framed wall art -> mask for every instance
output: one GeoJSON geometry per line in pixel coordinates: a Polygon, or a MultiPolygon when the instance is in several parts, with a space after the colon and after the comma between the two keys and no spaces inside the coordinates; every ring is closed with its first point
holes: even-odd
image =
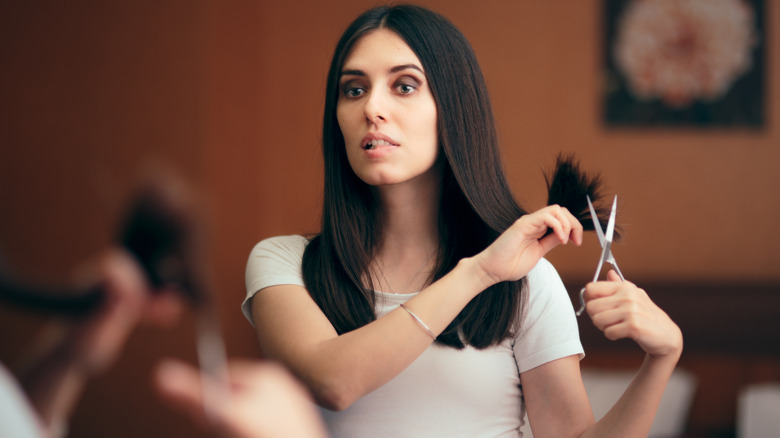
{"type": "Polygon", "coordinates": [[[605,0],[603,119],[608,127],[648,127],[657,126],[762,128],[765,116],[764,81],[765,59],[764,0],[605,0]]]}

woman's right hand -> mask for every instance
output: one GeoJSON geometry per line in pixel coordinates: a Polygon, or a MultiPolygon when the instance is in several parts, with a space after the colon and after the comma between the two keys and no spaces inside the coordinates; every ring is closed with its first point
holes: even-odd
{"type": "Polygon", "coordinates": [[[551,205],[543,208],[533,213],[527,214],[518,219],[489,246],[474,257],[483,272],[491,285],[503,281],[516,281],[525,276],[538,262],[547,253],[560,244],[566,244],[571,241],[578,246],[582,244],[583,229],[581,224],[566,208],[556,205],[551,205]],[[554,231],[547,235],[548,228],[554,231]]]}

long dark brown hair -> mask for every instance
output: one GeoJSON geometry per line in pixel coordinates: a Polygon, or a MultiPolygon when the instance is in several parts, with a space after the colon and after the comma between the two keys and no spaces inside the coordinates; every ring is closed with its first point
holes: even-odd
{"type": "MultiPolygon", "coordinates": [[[[419,58],[425,71],[437,109],[439,143],[443,153],[443,179],[438,220],[440,246],[433,281],[448,273],[463,258],[472,256],[484,249],[525,212],[513,197],[502,168],[494,119],[484,79],[471,46],[464,36],[450,21],[438,14],[418,6],[400,5],[377,7],[362,14],[349,26],[338,42],[328,74],[323,129],[324,191],[321,233],[310,240],[303,257],[303,277],[310,294],[340,334],[356,329],[376,319],[374,290],[364,282],[379,239],[377,204],[369,187],[355,175],[348,163],[344,141],[336,116],[340,74],[344,61],[356,41],[374,29],[388,29],[399,35],[419,58]]],[[[472,300],[437,339],[438,343],[461,349],[466,344],[479,348],[485,348],[511,336],[517,328],[526,300],[525,279],[515,282],[505,282],[494,285],[472,300]]]]}

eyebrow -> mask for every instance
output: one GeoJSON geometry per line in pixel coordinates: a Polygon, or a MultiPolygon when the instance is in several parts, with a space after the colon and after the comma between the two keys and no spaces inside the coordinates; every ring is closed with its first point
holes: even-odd
{"type": "MultiPolygon", "coordinates": [[[[396,73],[405,70],[409,69],[413,69],[419,71],[420,73],[424,73],[420,67],[415,64],[403,64],[401,65],[395,66],[390,69],[390,73],[396,73]]],[[[365,72],[361,70],[344,70],[341,72],[341,76],[349,75],[358,76],[366,76],[365,72]]]]}

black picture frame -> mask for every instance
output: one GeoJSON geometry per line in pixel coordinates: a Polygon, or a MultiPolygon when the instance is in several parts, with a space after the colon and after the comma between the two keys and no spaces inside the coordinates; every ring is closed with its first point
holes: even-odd
{"type": "Polygon", "coordinates": [[[604,0],[604,12],[605,26],[603,50],[604,81],[603,86],[603,121],[607,127],[659,127],[736,128],[759,129],[763,127],[765,122],[765,95],[764,91],[766,40],[764,8],[764,0],[742,0],[753,8],[757,41],[752,50],[752,67],[734,81],[725,95],[714,101],[694,100],[689,104],[681,107],[670,106],[659,98],[642,99],[634,95],[629,87],[628,80],[615,63],[614,47],[618,32],[619,21],[626,8],[633,0],[604,0]]]}

